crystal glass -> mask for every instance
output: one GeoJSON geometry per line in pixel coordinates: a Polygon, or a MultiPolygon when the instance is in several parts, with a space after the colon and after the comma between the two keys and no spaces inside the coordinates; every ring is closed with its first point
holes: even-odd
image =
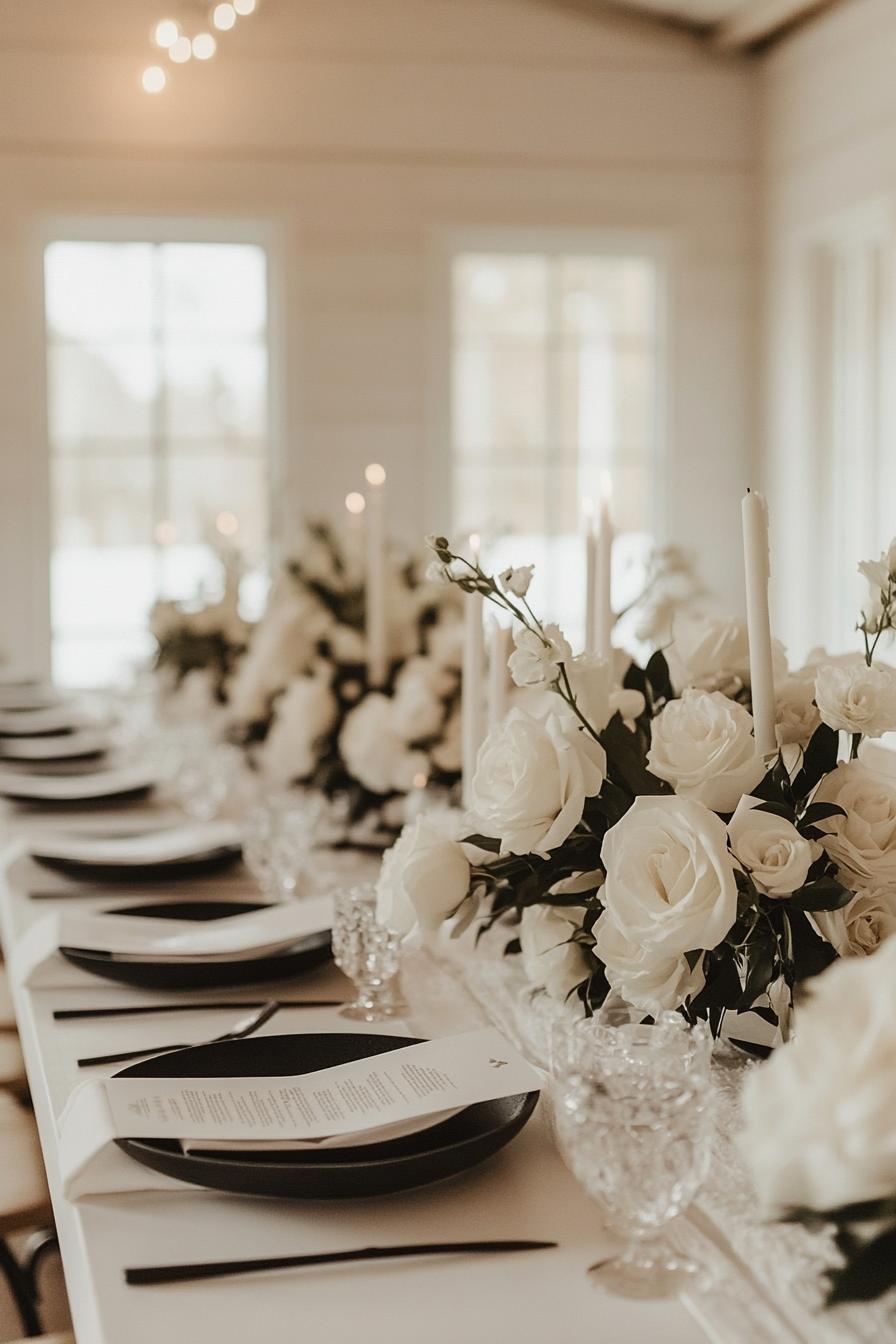
{"type": "Polygon", "coordinates": [[[313,886],[313,853],[326,807],[325,801],[316,793],[295,789],[264,794],[249,810],[244,827],[243,850],[244,862],[266,896],[273,900],[291,900],[306,894],[313,886]]]}
{"type": "Polygon", "coordinates": [[[399,1014],[405,1009],[400,990],[400,936],[378,922],[376,914],[376,896],[373,884],[363,884],[340,893],[336,896],[332,937],[335,962],[355,984],[357,991],[355,1000],[341,1010],[342,1016],[374,1023],[399,1014]]]}
{"type": "Polygon", "coordinates": [[[222,814],[229,802],[243,766],[242,753],[234,746],[197,735],[190,737],[190,749],[184,750],[172,782],[174,796],[185,812],[195,820],[208,821],[222,814]]]}
{"type": "Polygon", "coordinates": [[[663,1229],[690,1204],[708,1172],[713,1127],[709,1086],[711,1039],[704,1023],[690,1028],[678,1014],[664,1013],[655,1021],[637,1021],[637,1015],[622,1007],[600,1018],[561,1029],[552,1040],[552,1067],[555,1074],[554,1119],[558,1142],[568,1167],[590,1196],[601,1206],[608,1227],[624,1241],[623,1253],[592,1266],[590,1272],[601,1286],[619,1295],[643,1298],[665,1297],[702,1287],[703,1269],[674,1253],[662,1237],[663,1229]]]}

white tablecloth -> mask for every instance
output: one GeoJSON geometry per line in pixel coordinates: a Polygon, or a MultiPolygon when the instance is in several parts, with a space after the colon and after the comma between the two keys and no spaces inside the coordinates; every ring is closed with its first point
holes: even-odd
{"type": "MultiPolygon", "coordinates": [[[[76,1058],[163,1041],[204,1040],[226,1029],[226,1013],[203,1011],[197,998],[185,1014],[55,1023],[54,1008],[149,1002],[153,997],[83,975],[83,987],[32,991],[13,981],[12,991],[49,1177],[78,1344],[293,1344],[300,1339],[311,1344],[420,1344],[478,1344],[500,1339],[522,1344],[574,1338],[586,1344],[696,1344],[709,1338],[725,1344],[803,1344],[896,1338],[875,1313],[816,1318],[817,1267],[809,1266],[801,1229],[763,1229],[754,1215],[727,1138],[722,1134],[714,1172],[697,1207],[676,1228],[676,1238],[711,1265],[716,1283],[706,1298],[690,1303],[633,1304],[601,1294],[586,1279],[585,1268],[612,1248],[597,1211],[569,1175],[552,1144],[543,1106],[516,1140],[491,1161],[452,1181],[385,1199],[310,1204],[239,1197],[184,1188],[97,1197],[72,1204],[61,1195],[57,1156],[57,1121],[73,1088],[83,1077],[76,1058]],[[292,1271],[154,1288],[127,1288],[124,1266],[285,1254],[397,1242],[491,1237],[557,1239],[560,1249],[527,1255],[292,1271]],[[805,1272],[793,1295],[781,1287],[796,1265],[805,1272]]],[[[407,1028],[422,1034],[448,1033],[484,1021],[485,1013],[448,959],[423,952],[408,958],[405,987],[411,1006],[407,1028]]],[[[0,884],[0,925],[7,955],[32,921],[57,903],[46,893],[71,891],[74,885],[24,860],[0,884]]],[[[262,1029],[268,1033],[346,1029],[336,1010],[284,1010],[262,1029]]],[[[513,1031],[507,973],[471,977],[471,987],[502,1026],[513,1031]]],[[[285,997],[345,997],[347,985],[332,966],[282,990],[285,997]]],[[[186,883],[176,891],[198,897],[249,890],[246,877],[186,883]]],[[[77,899],[86,909],[147,900],[148,888],[132,894],[113,888],[77,899]]],[[[78,814],[71,824],[99,829],[112,818],[119,829],[129,825],[126,810],[108,815],[78,814]]],[[[10,814],[3,839],[47,821],[10,814]]],[[[345,877],[352,861],[342,854],[333,860],[345,877]]],[[[268,993],[254,989],[241,996],[256,999],[268,993]]],[[[159,898],[173,889],[152,888],[159,898]]]]}

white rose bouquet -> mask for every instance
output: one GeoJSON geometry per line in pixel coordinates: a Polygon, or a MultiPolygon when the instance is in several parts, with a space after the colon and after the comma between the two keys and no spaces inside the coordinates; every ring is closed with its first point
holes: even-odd
{"type": "Polygon", "coordinates": [[[828,1304],[873,1299],[896,1285],[896,1147],[893,1142],[893,1094],[896,1087],[896,939],[868,960],[843,960],[813,981],[805,1004],[800,1004],[799,1033],[762,1066],[750,1071],[744,1083],[741,1146],[765,1211],[812,1225],[833,1224],[841,1260],[829,1273],[828,1304]]]}
{"type": "Polygon", "coordinates": [[[162,599],[157,600],[150,613],[149,626],[157,645],[153,666],[177,688],[190,674],[199,672],[207,675],[214,695],[221,701],[224,697],[224,688],[249,641],[250,627],[238,614],[238,580],[229,572],[221,600],[211,603],[183,603],[162,599]]]}
{"type": "Polygon", "coordinates": [[[384,686],[368,685],[363,562],[324,521],[309,525],[307,542],[276,583],[269,605],[226,689],[232,721],[263,771],[278,784],[298,782],[349,798],[349,822],[380,819],[394,832],[401,823],[403,795],[428,782],[451,787],[460,775],[460,594],[427,581],[421,566],[407,557],[390,556],[387,617],[390,666],[384,686]]]}
{"type": "MultiPolygon", "coordinates": [[[[896,784],[856,758],[862,737],[896,728],[896,671],[872,663],[876,639],[866,636],[866,659],[856,668],[825,664],[788,676],[783,648],[778,647],[780,750],[771,760],[760,756],[752,729],[747,639],[741,622],[688,619],[666,655],[655,651],[644,668],[629,664],[618,685],[608,664],[587,655],[574,656],[560,629],[540,623],[526,600],[531,568],[510,569],[496,578],[454,553],[442,537],[431,539],[441,578],[508,610],[516,622],[510,670],[517,685],[552,694],[554,709],[540,715],[517,706],[481,747],[471,790],[471,833],[455,844],[470,866],[466,890],[445,914],[482,919],[483,927],[514,918],[520,930],[507,949],[521,952],[531,980],[560,997],[576,994],[589,1012],[613,992],[647,1014],[677,1009],[690,1018],[705,1018],[717,1034],[728,1014],[756,1013],[786,1039],[794,987],[843,955],[871,952],[896,922],[896,784]],[[841,742],[849,743],[851,759],[838,763],[841,742]]],[[[896,579],[888,573],[878,606],[880,630],[892,624],[896,579]]],[[[382,908],[387,912],[399,865],[395,860],[381,877],[382,908]]],[[[413,840],[402,851],[413,862],[413,840]]]]}

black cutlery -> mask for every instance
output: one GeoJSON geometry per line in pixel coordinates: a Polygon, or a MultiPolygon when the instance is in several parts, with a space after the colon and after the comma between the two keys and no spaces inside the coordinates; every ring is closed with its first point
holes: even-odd
{"type": "Polygon", "coordinates": [[[249,1018],[239,1022],[235,1028],[206,1042],[167,1044],[100,1056],[82,1058],[77,1060],[78,1067],[88,1067],[94,1065],[109,1064],[191,1048],[198,1044],[212,1044],[245,1038],[253,1033],[272,1017],[279,1010],[280,1004],[274,1000],[266,1003],[249,1018]]]}
{"type": "Polygon", "coordinates": [[[558,1243],[554,1241],[512,1240],[494,1240],[474,1242],[454,1242],[365,1247],[355,1250],[268,1258],[175,1265],[128,1268],[124,1270],[125,1281],[130,1285],[152,1285],[221,1277],[270,1270],[352,1262],[428,1256],[519,1252],[556,1248],[558,1243]]]}
{"type": "MultiPolygon", "coordinates": [[[[222,1000],[220,1001],[120,1006],[54,1010],[52,1017],[58,1021],[84,1020],[98,1018],[133,1016],[182,1012],[194,1012],[200,1010],[224,1010],[261,1008],[274,1001],[268,1000],[222,1000]]],[[[276,1000],[277,1008],[288,1008],[307,1009],[339,1007],[344,1005],[344,1000],[317,999],[311,1000],[287,1000],[276,1000]]]]}

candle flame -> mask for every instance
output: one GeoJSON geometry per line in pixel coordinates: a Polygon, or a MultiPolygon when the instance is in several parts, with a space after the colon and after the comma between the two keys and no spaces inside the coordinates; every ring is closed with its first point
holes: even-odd
{"type": "Polygon", "coordinates": [[[413,778],[413,787],[416,789],[421,790],[426,787],[428,780],[427,774],[422,773],[416,773],[413,778]]]}
{"type": "Polygon", "coordinates": [[[366,502],[364,496],[358,492],[349,492],[345,498],[345,506],[349,513],[353,515],[360,515],[364,510],[366,506],[366,502]]]}
{"type": "Polygon", "coordinates": [[[384,467],[378,463],[371,463],[365,469],[365,478],[368,484],[372,486],[382,486],[386,478],[386,472],[384,467]]]}

